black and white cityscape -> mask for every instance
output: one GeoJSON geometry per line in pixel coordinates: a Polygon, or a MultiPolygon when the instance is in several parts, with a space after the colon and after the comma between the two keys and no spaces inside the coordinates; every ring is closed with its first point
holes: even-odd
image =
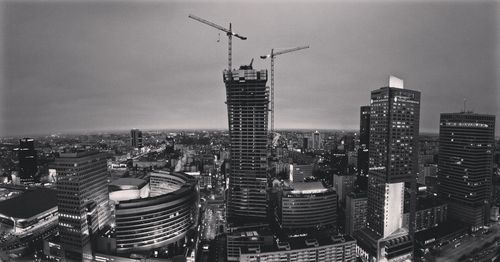
{"type": "Polygon", "coordinates": [[[163,1],[55,1],[0,0],[0,203],[0,261],[47,261],[290,262],[405,262],[500,261],[500,126],[495,122],[500,112],[500,1],[430,1],[225,1],[221,0],[163,1]]]}

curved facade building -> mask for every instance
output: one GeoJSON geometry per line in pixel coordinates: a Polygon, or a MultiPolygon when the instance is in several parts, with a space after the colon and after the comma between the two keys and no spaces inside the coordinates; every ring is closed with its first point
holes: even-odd
{"type": "Polygon", "coordinates": [[[337,222],[337,197],[336,193],[333,189],[324,187],[321,182],[303,182],[301,183],[293,183],[289,188],[284,190],[279,206],[279,216],[282,228],[291,230],[317,228],[326,228],[335,227],[337,222]]]}
{"type": "Polygon", "coordinates": [[[150,197],[127,200],[118,202],[115,206],[115,226],[116,249],[117,253],[124,253],[145,251],[166,246],[179,240],[185,237],[186,233],[197,225],[198,218],[199,192],[198,186],[196,180],[191,176],[181,173],[172,173],[160,171],[151,173],[150,180],[150,197]]]}

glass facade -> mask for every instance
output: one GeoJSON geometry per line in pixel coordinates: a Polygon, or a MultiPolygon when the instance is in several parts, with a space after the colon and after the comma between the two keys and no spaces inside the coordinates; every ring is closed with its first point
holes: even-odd
{"type": "Polygon", "coordinates": [[[110,217],[109,200],[107,180],[108,179],[107,168],[107,159],[105,154],[94,152],[78,152],[74,153],[60,153],[60,155],[53,164],[53,168],[57,170],[57,196],[59,219],[59,228],[61,244],[66,253],[66,256],[76,258],[86,254],[89,249],[90,233],[95,232],[109,223],[110,217]],[[94,205],[96,210],[95,214],[97,218],[93,217],[94,223],[90,223],[87,217],[88,205],[94,205]]]}
{"type": "Polygon", "coordinates": [[[494,145],[495,116],[470,113],[441,113],[439,143],[438,168],[438,195],[449,204],[448,212],[450,218],[459,220],[473,227],[483,226],[489,219],[489,206],[492,181],[494,145]]]}

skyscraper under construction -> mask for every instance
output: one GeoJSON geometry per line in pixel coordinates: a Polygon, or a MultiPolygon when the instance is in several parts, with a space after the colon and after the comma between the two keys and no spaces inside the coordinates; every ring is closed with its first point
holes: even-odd
{"type": "Polygon", "coordinates": [[[266,220],[268,212],[267,196],[268,148],[268,126],[269,92],[266,86],[267,78],[267,70],[255,70],[250,66],[240,66],[239,70],[224,71],[223,78],[226,86],[226,90],[230,144],[230,163],[228,197],[228,222],[244,222],[249,221],[254,222],[266,220]]]}

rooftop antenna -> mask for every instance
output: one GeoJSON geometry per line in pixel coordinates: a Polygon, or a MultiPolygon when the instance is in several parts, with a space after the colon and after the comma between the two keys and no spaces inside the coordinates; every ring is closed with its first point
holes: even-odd
{"type": "Polygon", "coordinates": [[[466,113],[467,112],[466,109],[466,103],[467,101],[465,97],[463,100],[463,112],[466,113]]]}

